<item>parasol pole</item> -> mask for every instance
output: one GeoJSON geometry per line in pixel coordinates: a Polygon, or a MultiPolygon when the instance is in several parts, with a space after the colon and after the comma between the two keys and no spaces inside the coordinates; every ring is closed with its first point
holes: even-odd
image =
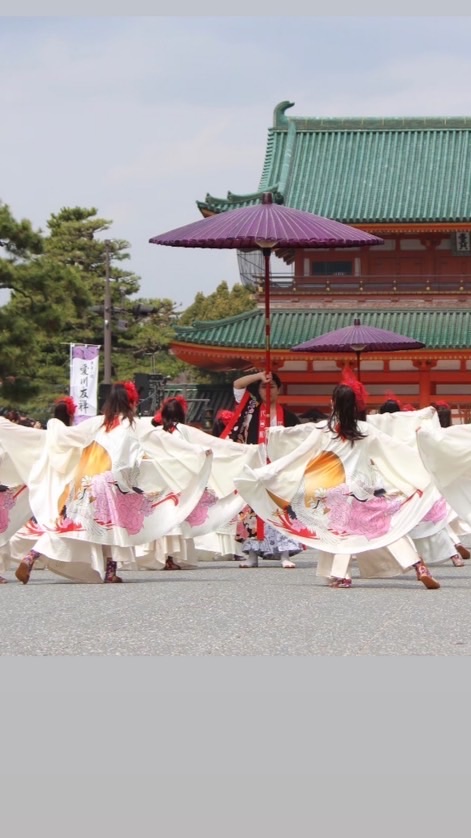
{"type": "MultiPolygon", "coordinates": [[[[265,318],[265,371],[268,375],[271,371],[271,333],[270,310],[270,256],[273,249],[276,245],[275,241],[260,240],[256,242],[257,246],[261,248],[264,258],[264,264],[265,268],[264,277],[264,296],[265,318]]],[[[268,418],[268,425],[270,425],[271,408],[270,393],[270,382],[267,382],[266,389],[266,407],[268,418]]]]}
{"type": "MultiPolygon", "coordinates": [[[[361,354],[366,348],[366,344],[361,345],[357,344],[352,344],[350,348],[354,351],[356,356],[357,374],[358,381],[360,381],[360,358],[361,354]]],[[[355,323],[356,325],[356,320],[355,323]]],[[[359,320],[358,323],[359,325],[359,320]]]]}
{"type": "Polygon", "coordinates": [[[360,360],[361,352],[359,351],[355,351],[356,356],[357,374],[358,381],[362,380],[361,379],[360,374],[360,360]]]}
{"type": "Polygon", "coordinates": [[[263,248],[263,252],[265,265],[264,290],[265,316],[265,371],[270,374],[271,368],[271,334],[270,311],[270,256],[271,252],[269,248],[263,248]]]}

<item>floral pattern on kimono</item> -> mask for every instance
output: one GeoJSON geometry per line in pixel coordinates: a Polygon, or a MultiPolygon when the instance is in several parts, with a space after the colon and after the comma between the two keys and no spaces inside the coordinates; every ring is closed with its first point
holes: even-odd
{"type": "Polygon", "coordinates": [[[71,486],[65,505],[64,513],[59,522],[59,529],[63,531],[86,528],[94,532],[109,529],[116,526],[125,529],[130,536],[140,532],[145,518],[153,512],[155,499],[134,486],[138,476],[138,468],[121,469],[118,476],[110,471],[90,477],[82,476],[80,488],[76,491],[75,486],[71,486]]]}
{"type": "Polygon", "coordinates": [[[283,515],[279,515],[278,520],[273,519],[273,523],[280,525],[296,534],[314,529],[317,535],[330,533],[337,536],[361,535],[368,539],[374,539],[387,534],[391,527],[391,516],[400,510],[403,501],[397,497],[386,496],[383,492],[379,492],[369,485],[366,476],[361,476],[349,484],[343,483],[328,489],[319,488],[306,500],[306,485],[304,480],[283,515]]]}
{"type": "Polygon", "coordinates": [[[8,529],[10,522],[10,512],[14,507],[16,502],[15,497],[15,492],[5,486],[0,486],[0,533],[4,533],[8,529]]]}
{"type": "Polygon", "coordinates": [[[219,499],[213,490],[206,488],[203,493],[203,494],[198,503],[187,518],[185,519],[188,524],[194,527],[203,525],[208,518],[210,510],[217,504],[219,499]]]}

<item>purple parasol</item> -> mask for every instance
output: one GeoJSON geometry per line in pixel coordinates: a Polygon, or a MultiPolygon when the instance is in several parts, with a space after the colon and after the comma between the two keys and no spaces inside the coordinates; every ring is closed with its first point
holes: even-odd
{"type": "Polygon", "coordinates": [[[357,368],[358,378],[360,378],[360,356],[362,352],[370,352],[377,351],[390,352],[421,348],[425,347],[424,343],[400,334],[372,326],[362,325],[359,319],[355,319],[353,325],[332,331],[293,347],[292,351],[313,352],[355,352],[357,359],[357,368]]]}
{"type": "Polygon", "coordinates": [[[262,203],[218,214],[151,238],[149,243],[182,247],[226,249],[271,249],[280,247],[287,248],[313,247],[318,248],[336,248],[382,244],[383,240],[375,236],[333,220],[273,203],[272,194],[265,192],[262,203]]]}
{"type": "Polygon", "coordinates": [[[270,254],[276,248],[341,248],[384,244],[382,239],[336,221],[306,212],[275,204],[271,193],[264,193],[262,203],[224,212],[150,238],[150,243],[177,247],[253,250],[259,249],[263,252],[265,263],[264,295],[265,299],[265,341],[266,371],[270,372],[270,254]]]}

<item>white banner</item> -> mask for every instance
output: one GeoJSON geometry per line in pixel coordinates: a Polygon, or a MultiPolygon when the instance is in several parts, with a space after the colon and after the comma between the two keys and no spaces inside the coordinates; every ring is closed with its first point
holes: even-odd
{"type": "Polygon", "coordinates": [[[74,400],[77,406],[77,410],[74,419],[74,424],[78,424],[83,420],[97,415],[98,395],[98,381],[100,345],[84,345],[70,344],[70,395],[74,400]]]}

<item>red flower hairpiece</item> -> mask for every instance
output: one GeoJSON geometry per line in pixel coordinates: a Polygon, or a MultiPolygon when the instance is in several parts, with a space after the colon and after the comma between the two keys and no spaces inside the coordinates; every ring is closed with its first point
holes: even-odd
{"type": "Polygon", "coordinates": [[[159,409],[155,414],[152,421],[157,425],[161,425],[162,423],[162,417],[161,412],[159,409]]]}
{"type": "Polygon", "coordinates": [[[117,383],[124,387],[127,393],[128,399],[131,407],[135,407],[139,402],[139,395],[134,383],[129,380],[127,381],[121,381],[117,383]]]}
{"type": "Polygon", "coordinates": [[[77,407],[72,397],[68,396],[56,398],[55,402],[56,404],[60,403],[64,403],[66,407],[67,413],[69,417],[73,417],[76,411],[77,407]]]}
{"type": "Polygon", "coordinates": [[[401,411],[406,412],[414,411],[417,409],[411,404],[405,404],[401,406],[401,411]]]}
{"type": "Polygon", "coordinates": [[[341,379],[341,383],[351,388],[354,392],[357,406],[360,411],[365,411],[368,397],[368,392],[362,383],[358,380],[350,367],[346,366],[342,370],[341,379]]]}
{"type": "Polygon", "coordinates": [[[400,400],[394,392],[390,390],[389,390],[385,392],[385,400],[388,401],[392,401],[396,402],[401,408],[401,402],[400,400]]]}
{"type": "Polygon", "coordinates": [[[222,421],[225,426],[229,423],[228,422],[233,418],[234,412],[227,409],[221,409],[217,412],[216,417],[217,421],[218,419],[222,421]]]}
{"type": "Polygon", "coordinates": [[[437,408],[448,409],[450,409],[450,405],[445,401],[443,400],[438,401],[434,402],[434,406],[437,408]]]}

